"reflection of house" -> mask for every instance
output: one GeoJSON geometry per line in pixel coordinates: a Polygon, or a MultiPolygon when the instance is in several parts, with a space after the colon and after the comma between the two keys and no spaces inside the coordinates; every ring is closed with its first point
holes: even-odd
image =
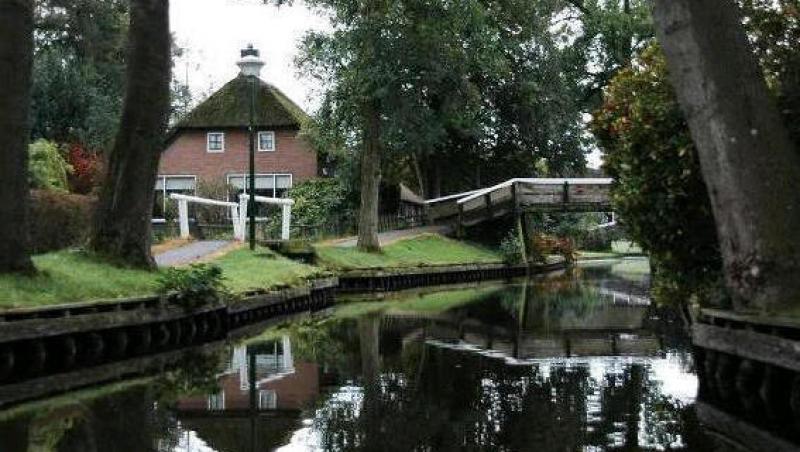
{"type": "Polygon", "coordinates": [[[295,361],[289,336],[278,339],[235,346],[226,370],[217,376],[220,391],[206,396],[187,397],[178,401],[176,408],[179,419],[185,428],[193,431],[214,450],[221,452],[237,452],[245,450],[270,450],[285,441],[285,436],[298,427],[300,410],[311,403],[319,394],[319,369],[317,364],[303,361],[295,361]]]}
{"type": "Polygon", "coordinates": [[[285,335],[282,339],[237,346],[233,351],[228,368],[218,376],[220,392],[203,397],[191,397],[178,401],[178,410],[183,412],[196,411],[206,411],[218,413],[237,411],[300,410],[319,393],[319,371],[316,364],[305,362],[294,362],[289,338],[285,335]],[[251,382],[256,392],[251,400],[251,382]]]}

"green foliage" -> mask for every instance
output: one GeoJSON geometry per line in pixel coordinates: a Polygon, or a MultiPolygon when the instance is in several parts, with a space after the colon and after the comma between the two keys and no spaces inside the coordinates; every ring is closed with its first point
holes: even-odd
{"type": "Polygon", "coordinates": [[[219,303],[225,300],[225,287],[223,281],[222,269],[218,265],[200,264],[193,264],[185,268],[172,267],[167,269],[159,278],[159,291],[164,294],[175,293],[175,302],[185,308],[191,310],[205,305],[219,303]]]}
{"type": "MultiPolygon", "coordinates": [[[[208,180],[202,179],[198,182],[197,189],[197,196],[220,201],[226,201],[230,199],[236,199],[234,195],[237,191],[236,187],[214,180],[208,180]]],[[[226,207],[201,204],[197,204],[192,206],[194,210],[194,215],[199,224],[206,224],[219,225],[229,223],[230,208],[226,207]]],[[[165,220],[169,221],[177,217],[177,212],[175,210],[168,212],[164,212],[165,220]]],[[[166,210],[177,209],[177,202],[170,200],[166,210]]]]}
{"type": "Polygon", "coordinates": [[[503,261],[509,264],[516,264],[522,262],[524,258],[523,244],[516,229],[511,229],[501,241],[499,247],[499,251],[503,258],[503,261]]]}
{"type": "Polygon", "coordinates": [[[582,114],[595,104],[594,95],[616,69],[626,63],[637,46],[652,34],[645,1],[630,1],[626,10],[612,2],[586,1],[580,11],[566,2],[551,0],[525,0],[430,2],[422,0],[407,0],[374,4],[371,8],[352,0],[313,0],[309,4],[327,9],[332,20],[332,32],[314,32],[305,37],[298,62],[302,70],[328,88],[315,121],[306,128],[317,146],[337,149],[339,160],[354,160],[360,150],[364,128],[362,109],[369,100],[380,112],[381,145],[391,157],[384,161],[384,178],[393,182],[404,181],[426,195],[472,188],[523,174],[537,174],[537,161],[546,160],[549,173],[558,174],[582,172],[588,147],[581,123],[582,114]],[[589,72],[591,66],[602,66],[602,72],[589,72]]]}
{"type": "Polygon", "coordinates": [[[292,209],[293,223],[305,225],[319,225],[337,218],[353,214],[355,203],[355,198],[350,190],[337,178],[320,178],[303,181],[291,188],[288,195],[295,203],[292,209]]]}
{"type": "MultiPolygon", "coordinates": [[[[721,259],[717,242],[716,231],[706,188],[702,179],[697,155],[686,123],[667,78],[666,64],[658,46],[654,44],[644,51],[637,61],[617,75],[607,89],[603,106],[594,115],[592,129],[606,155],[606,171],[618,181],[612,190],[613,200],[627,231],[652,257],[654,268],[654,293],[666,300],[684,301],[693,297],[702,300],[713,300],[721,290],[721,259]]],[[[746,29],[769,86],[776,97],[785,121],[796,141],[800,141],[800,48],[795,44],[800,38],[800,5],[795,1],[777,3],[766,0],[740,0],[746,29]]]]}
{"type": "Polygon", "coordinates": [[[34,188],[64,191],[68,190],[68,175],[73,171],[72,167],[68,164],[64,156],[56,143],[46,140],[40,139],[29,145],[29,164],[30,186],[34,188]]]}
{"type": "Polygon", "coordinates": [[[31,196],[29,232],[31,251],[36,254],[72,247],[76,247],[84,244],[91,229],[95,199],[89,196],[70,194],[62,191],[44,190],[32,190],[31,196]]]}
{"type": "Polygon", "coordinates": [[[656,268],[656,283],[660,278],[668,281],[661,286],[675,289],[661,293],[677,301],[686,301],[693,288],[715,279],[721,270],[721,260],[714,221],[706,188],[703,182],[696,152],[688,128],[667,77],[666,63],[659,47],[652,44],[632,66],[618,73],[607,89],[603,106],[595,113],[591,127],[606,155],[605,168],[616,181],[612,189],[612,201],[621,221],[633,240],[640,244],[650,255],[656,268]]]}

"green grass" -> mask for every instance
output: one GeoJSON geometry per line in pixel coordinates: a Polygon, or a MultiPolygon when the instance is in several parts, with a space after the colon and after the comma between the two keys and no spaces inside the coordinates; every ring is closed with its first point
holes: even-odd
{"type": "MultiPolygon", "coordinates": [[[[84,253],[75,251],[60,251],[32,257],[39,273],[34,276],[0,275],[0,309],[9,308],[42,306],[74,302],[152,295],[158,293],[160,271],[151,272],[113,266],[84,253]]],[[[301,283],[307,277],[322,275],[321,269],[292,261],[265,249],[260,249],[253,253],[246,249],[237,249],[212,261],[222,268],[226,286],[234,293],[257,289],[267,289],[301,283]]]]}
{"type": "Polygon", "coordinates": [[[381,253],[367,253],[359,251],[355,247],[316,246],[318,262],[321,266],[336,270],[369,269],[439,265],[449,264],[490,263],[502,262],[502,258],[499,253],[490,250],[476,245],[451,239],[433,234],[425,234],[412,238],[398,241],[383,248],[381,253]]]}
{"type": "Polygon", "coordinates": [[[107,298],[111,299],[141,295],[150,295],[156,293],[158,288],[158,273],[114,267],[80,252],[72,251],[61,251],[32,257],[39,273],[31,277],[15,275],[0,275],[0,308],[47,305],[107,298]]]}
{"type": "Polygon", "coordinates": [[[245,248],[240,248],[224,255],[212,262],[222,269],[226,287],[235,292],[241,292],[249,290],[264,289],[298,284],[310,277],[323,276],[323,272],[319,268],[289,260],[265,248],[261,248],[253,252],[245,248]]]}

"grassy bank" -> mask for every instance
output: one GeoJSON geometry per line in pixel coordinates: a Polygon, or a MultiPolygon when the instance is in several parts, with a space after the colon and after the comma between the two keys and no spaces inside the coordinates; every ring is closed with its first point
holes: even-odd
{"type": "Polygon", "coordinates": [[[266,249],[257,249],[254,253],[244,247],[230,252],[212,261],[222,269],[226,285],[231,291],[238,292],[259,289],[268,289],[283,286],[296,285],[309,278],[320,276],[324,276],[325,272],[316,267],[292,261],[266,249]]]}
{"type": "MultiPolygon", "coordinates": [[[[39,273],[34,276],[0,275],[0,309],[7,308],[50,305],[73,302],[152,295],[158,292],[161,271],[152,272],[112,266],[90,255],[75,251],[60,251],[32,257],[39,273]]],[[[297,284],[306,278],[322,274],[319,269],[289,260],[265,249],[259,249],[254,253],[242,248],[230,252],[211,261],[222,268],[226,286],[233,292],[277,287],[297,284]]]]}
{"type": "Polygon", "coordinates": [[[373,269],[397,267],[427,266],[434,265],[501,262],[502,258],[499,253],[480,246],[432,234],[424,234],[416,237],[398,241],[383,248],[382,253],[367,253],[359,251],[355,247],[316,246],[318,265],[333,270],[373,269]]]}

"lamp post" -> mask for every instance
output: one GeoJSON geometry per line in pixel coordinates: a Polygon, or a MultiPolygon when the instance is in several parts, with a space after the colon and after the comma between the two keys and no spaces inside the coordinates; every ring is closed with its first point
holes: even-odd
{"type": "Polygon", "coordinates": [[[264,62],[259,58],[260,52],[250,44],[246,48],[241,50],[241,57],[237,64],[240,68],[242,75],[246,76],[250,85],[249,120],[248,128],[249,138],[249,181],[247,181],[248,190],[249,242],[249,246],[251,250],[255,250],[256,238],[256,229],[255,212],[256,208],[255,195],[255,142],[256,138],[255,123],[255,108],[258,80],[261,68],[264,66],[264,62]]]}

